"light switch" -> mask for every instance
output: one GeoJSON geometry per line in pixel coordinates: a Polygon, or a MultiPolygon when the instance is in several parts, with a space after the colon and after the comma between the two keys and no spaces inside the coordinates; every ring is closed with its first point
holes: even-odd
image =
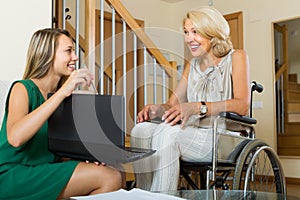
{"type": "Polygon", "coordinates": [[[263,107],[263,102],[261,101],[255,101],[253,102],[252,103],[252,109],[262,109],[263,107]]]}

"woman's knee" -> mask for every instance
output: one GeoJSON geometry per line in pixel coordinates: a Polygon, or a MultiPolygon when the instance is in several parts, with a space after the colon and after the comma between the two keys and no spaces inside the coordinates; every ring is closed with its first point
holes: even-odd
{"type": "Polygon", "coordinates": [[[120,189],[124,186],[125,176],[124,177],[123,172],[107,167],[107,170],[106,170],[104,179],[102,180],[102,184],[103,182],[105,186],[104,187],[112,191],[120,189]]]}
{"type": "Polygon", "coordinates": [[[91,188],[92,186],[92,191],[98,191],[105,192],[114,191],[120,189],[122,186],[122,177],[121,172],[108,166],[101,166],[103,165],[97,166],[96,164],[92,163],[81,163],[79,166],[77,174],[79,177],[77,178],[79,182],[82,181],[82,183],[86,183],[90,185],[91,188]]]}
{"type": "Polygon", "coordinates": [[[136,124],[131,131],[131,132],[130,136],[133,137],[138,137],[136,138],[143,137],[143,134],[144,136],[146,130],[145,129],[145,124],[143,123],[138,123],[140,124],[136,124]]]}
{"type": "Polygon", "coordinates": [[[131,130],[130,142],[132,147],[139,147],[146,148],[150,148],[150,145],[154,130],[156,126],[154,124],[146,122],[138,124],[131,130]]]}
{"type": "Polygon", "coordinates": [[[123,172],[116,170],[115,169],[112,176],[114,177],[113,183],[114,181],[113,185],[117,187],[116,189],[118,189],[122,188],[124,181],[125,176],[124,176],[123,172]]]}

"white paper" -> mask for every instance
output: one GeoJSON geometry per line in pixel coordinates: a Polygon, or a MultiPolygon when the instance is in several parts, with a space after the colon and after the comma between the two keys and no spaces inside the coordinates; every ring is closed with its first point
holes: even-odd
{"type": "Polygon", "coordinates": [[[181,198],[169,195],[164,194],[156,193],[151,192],[135,188],[129,191],[122,189],[118,190],[118,191],[101,194],[87,196],[83,196],[71,197],[71,199],[78,200],[104,200],[102,199],[109,200],[121,200],[119,199],[126,200],[131,200],[135,199],[140,200],[151,200],[155,199],[164,200],[183,200],[183,198],[181,198]]]}

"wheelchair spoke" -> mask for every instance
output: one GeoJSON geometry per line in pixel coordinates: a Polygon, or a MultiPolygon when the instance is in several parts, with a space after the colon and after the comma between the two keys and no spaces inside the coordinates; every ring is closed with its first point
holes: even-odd
{"type": "Polygon", "coordinates": [[[285,184],[283,172],[278,158],[273,149],[263,142],[259,140],[255,140],[250,142],[241,153],[240,157],[236,167],[235,172],[233,184],[233,189],[237,189],[269,192],[286,193],[285,188],[285,184]]]}
{"type": "Polygon", "coordinates": [[[276,192],[276,187],[273,170],[272,165],[268,159],[268,155],[263,151],[256,159],[254,169],[255,169],[254,173],[255,175],[255,179],[250,182],[249,190],[261,191],[272,192],[276,192]]]}

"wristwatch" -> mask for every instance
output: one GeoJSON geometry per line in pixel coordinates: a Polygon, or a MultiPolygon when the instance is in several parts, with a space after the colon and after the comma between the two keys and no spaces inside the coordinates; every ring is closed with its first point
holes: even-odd
{"type": "Polygon", "coordinates": [[[206,116],[206,114],[208,110],[206,103],[203,101],[201,101],[200,112],[200,116],[206,116]]]}

